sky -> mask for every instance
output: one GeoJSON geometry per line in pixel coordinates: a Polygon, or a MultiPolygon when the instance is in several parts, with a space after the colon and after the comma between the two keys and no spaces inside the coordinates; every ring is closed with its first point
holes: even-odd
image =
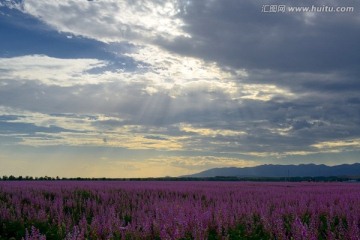
{"type": "Polygon", "coordinates": [[[360,2],[356,0],[140,0],[0,0],[0,175],[80,177],[153,177],[186,175],[217,167],[246,167],[264,164],[305,164],[309,163],[333,165],[360,162],[360,2]],[[323,10],[294,12],[291,7],[331,7],[341,10],[333,12],[323,10]]]}

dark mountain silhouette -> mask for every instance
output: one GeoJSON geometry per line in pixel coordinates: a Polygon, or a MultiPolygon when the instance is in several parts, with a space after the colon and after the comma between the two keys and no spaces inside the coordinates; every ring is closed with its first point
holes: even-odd
{"type": "Polygon", "coordinates": [[[360,176],[360,163],[356,163],[354,164],[345,164],[333,166],[311,164],[289,165],[262,165],[254,167],[250,167],[238,168],[234,167],[222,168],[215,168],[211,169],[198,173],[185,176],[188,177],[212,177],[221,176],[244,177],[315,177],[346,176],[360,176]]]}

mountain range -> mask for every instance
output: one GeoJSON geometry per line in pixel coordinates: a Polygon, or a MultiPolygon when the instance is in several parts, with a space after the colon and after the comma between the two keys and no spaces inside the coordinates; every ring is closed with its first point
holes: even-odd
{"type": "Polygon", "coordinates": [[[241,168],[233,167],[219,168],[215,168],[203,171],[195,174],[184,176],[185,177],[214,177],[218,176],[235,177],[315,177],[346,176],[360,176],[360,163],[356,163],[354,164],[345,164],[333,166],[311,164],[289,165],[261,165],[253,167],[247,167],[241,168]]]}

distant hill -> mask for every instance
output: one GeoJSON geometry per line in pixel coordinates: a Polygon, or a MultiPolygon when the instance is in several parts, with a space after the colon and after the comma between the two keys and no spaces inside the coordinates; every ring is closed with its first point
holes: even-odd
{"type": "Polygon", "coordinates": [[[238,168],[234,167],[222,168],[216,168],[210,169],[199,173],[188,175],[183,177],[212,177],[221,176],[244,177],[319,177],[342,176],[360,176],[360,163],[356,163],[354,164],[345,164],[333,166],[311,164],[289,165],[262,165],[254,167],[250,167],[238,168]]]}

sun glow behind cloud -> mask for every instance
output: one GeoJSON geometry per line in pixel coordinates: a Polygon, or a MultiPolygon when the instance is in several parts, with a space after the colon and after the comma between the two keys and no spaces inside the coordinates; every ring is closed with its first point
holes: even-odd
{"type": "Polygon", "coordinates": [[[317,143],[312,145],[314,147],[318,149],[329,151],[337,151],[339,152],[345,149],[351,149],[355,148],[359,149],[360,147],[360,139],[346,139],[348,140],[330,141],[326,141],[317,143]]]}
{"type": "Polygon", "coordinates": [[[181,36],[185,38],[191,36],[182,30],[184,24],[181,19],[177,18],[180,8],[178,1],[174,0],[164,2],[148,1],[119,1],[115,0],[95,1],[63,1],[25,0],[21,10],[28,14],[40,19],[54,28],[60,31],[97,39],[106,42],[115,42],[127,40],[138,42],[150,42],[158,38],[171,39],[181,36]]]}

